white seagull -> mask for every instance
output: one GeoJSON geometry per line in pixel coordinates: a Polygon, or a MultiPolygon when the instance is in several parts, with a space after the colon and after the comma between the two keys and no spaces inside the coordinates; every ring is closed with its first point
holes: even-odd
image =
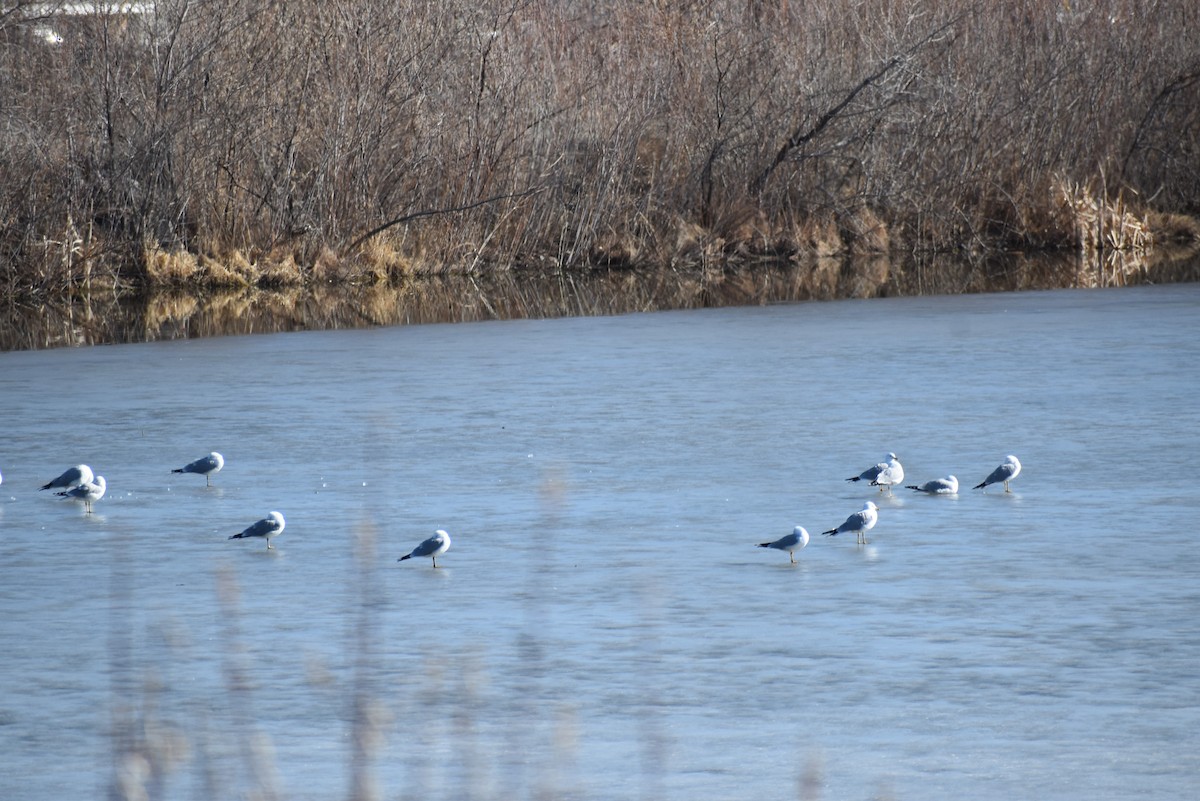
{"type": "Polygon", "coordinates": [[[228,539],[250,538],[259,537],[266,539],[268,549],[273,549],[270,540],[282,533],[286,524],[283,515],[276,511],[271,511],[267,517],[256,522],[238,534],[232,535],[228,539]]]}
{"type": "Polygon", "coordinates": [[[88,465],[81,464],[67,470],[59,476],[41,487],[40,490],[53,489],[70,489],[82,484],[91,483],[94,477],[92,469],[88,465]]]}
{"type": "Polygon", "coordinates": [[[1000,465],[982,482],[973,488],[980,489],[989,485],[1003,482],[1006,492],[1011,492],[1009,482],[1016,478],[1021,470],[1021,464],[1015,455],[1006,455],[1004,462],[1000,465]]]}
{"type": "Polygon", "coordinates": [[[874,502],[866,502],[862,510],[851,515],[837,528],[822,532],[822,534],[835,536],[840,533],[854,531],[857,536],[856,541],[860,544],[867,544],[865,532],[873,528],[878,521],[878,508],[874,502]]]}
{"type": "Polygon", "coordinates": [[[430,537],[419,544],[407,555],[401,557],[396,561],[403,561],[415,557],[432,557],[433,567],[437,569],[436,557],[446,552],[451,544],[451,539],[447,532],[439,529],[430,537]]]}
{"type": "Polygon", "coordinates": [[[792,563],[795,564],[794,552],[803,549],[809,543],[810,537],[806,529],[801,526],[795,526],[793,532],[775,541],[758,544],[758,547],[765,548],[771,548],[787,552],[792,563]]]}
{"type": "Polygon", "coordinates": [[[101,499],[106,491],[106,479],[102,476],[96,476],[94,480],[79,484],[67,490],[55,494],[59,496],[84,501],[86,513],[91,514],[93,510],[93,503],[101,499]]]}
{"type": "Polygon", "coordinates": [[[869,481],[872,486],[879,486],[881,492],[886,488],[902,483],[904,476],[903,468],[895,453],[888,452],[886,461],[877,464],[857,476],[846,479],[847,481],[854,482],[865,480],[869,481]]]}
{"type": "Polygon", "coordinates": [[[211,475],[220,471],[224,465],[224,460],[222,455],[217,452],[213,452],[206,456],[192,462],[179,469],[173,469],[171,473],[191,473],[204,475],[207,481],[207,485],[211,487],[211,475]]]}
{"type": "Polygon", "coordinates": [[[958,490],[958,480],[953,474],[943,478],[931,480],[920,485],[907,485],[907,488],[930,494],[945,495],[956,494],[958,490]]]}

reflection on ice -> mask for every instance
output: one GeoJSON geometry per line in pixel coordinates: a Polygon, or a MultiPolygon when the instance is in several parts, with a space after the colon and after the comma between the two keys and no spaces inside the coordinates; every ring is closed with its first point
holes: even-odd
{"type": "Polygon", "coordinates": [[[489,320],[611,315],[634,312],[768,304],[779,302],[889,296],[940,295],[1200,280],[1200,260],[1193,255],[1183,260],[1141,265],[1138,270],[1110,276],[1108,266],[1084,266],[1076,255],[1030,257],[1013,255],[994,261],[970,262],[938,256],[919,262],[894,264],[875,256],[870,264],[829,260],[800,264],[765,264],[728,271],[712,269],[703,272],[671,274],[624,269],[581,274],[532,273],[516,270],[484,275],[417,277],[405,283],[336,288],[318,284],[309,288],[131,296],[91,292],[66,303],[44,302],[12,303],[0,308],[0,350],[17,350],[241,334],[489,320]]]}

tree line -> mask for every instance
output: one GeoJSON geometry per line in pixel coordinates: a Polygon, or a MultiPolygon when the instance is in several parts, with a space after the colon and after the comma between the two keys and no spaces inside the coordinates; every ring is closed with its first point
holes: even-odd
{"type": "Polygon", "coordinates": [[[1200,190],[1200,7],[1192,0],[928,0],[716,0],[668,3],[655,0],[402,0],[163,0],[152,4],[0,3],[0,268],[10,292],[54,292],[91,282],[128,287],[159,283],[273,284],[381,279],[402,274],[493,269],[571,270],[600,266],[680,267],[812,259],[856,252],[929,252],[1080,247],[1081,202],[1130,214],[1153,235],[1197,237],[1200,190]]]}

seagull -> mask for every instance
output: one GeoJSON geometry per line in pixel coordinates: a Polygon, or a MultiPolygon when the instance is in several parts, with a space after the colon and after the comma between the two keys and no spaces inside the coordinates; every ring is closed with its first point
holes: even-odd
{"type": "Polygon", "coordinates": [[[55,495],[83,501],[87,513],[91,514],[93,510],[93,503],[101,499],[106,491],[106,479],[102,476],[96,476],[94,481],[79,484],[67,490],[56,493],[55,495]]]}
{"type": "Polygon", "coordinates": [[[852,482],[866,480],[870,482],[872,486],[879,486],[881,493],[885,488],[889,488],[893,485],[902,483],[904,476],[903,469],[895,453],[888,452],[886,461],[877,464],[857,476],[845,480],[852,482]]]}
{"type": "Polygon", "coordinates": [[[1015,479],[1021,471],[1021,464],[1015,455],[1007,455],[1003,463],[996,468],[984,481],[974,487],[974,489],[981,489],[989,485],[1002,482],[1005,488],[1005,492],[1011,492],[1009,482],[1015,479]]]}
{"type": "Polygon", "coordinates": [[[266,539],[268,549],[273,549],[270,540],[282,533],[286,524],[283,515],[276,511],[271,511],[266,518],[258,521],[239,533],[231,536],[227,539],[259,537],[266,539]]]}
{"type": "Polygon", "coordinates": [[[772,542],[761,543],[757,547],[766,548],[773,548],[779,550],[788,552],[792,563],[795,564],[794,552],[803,549],[809,543],[810,537],[806,529],[801,526],[796,526],[792,533],[772,542]]]}
{"type": "Polygon", "coordinates": [[[196,460],[188,464],[181,468],[172,470],[172,473],[192,473],[204,475],[207,481],[207,485],[211,487],[211,475],[220,471],[224,465],[224,458],[219,452],[212,452],[207,456],[196,460]]]}
{"type": "Polygon", "coordinates": [[[433,567],[437,569],[436,557],[446,552],[451,544],[451,539],[447,532],[439,529],[430,537],[419,544],[407,555],[401,557],[396,561],[403,561],[415,557],[432,557],[433,567]]]}
{"type": "Polygon", "coordinates": [[[867,542],[865,532],[874,527],[878,519],[878,508],[874,502],[866,502],[862,510],[851,515],[837,528],[822,532],[821,534],[835,536],[840,533],[852,531],[856,533],[858,543],[863,544],[867,542]]]}
{"type": "Polygon", "coordinates": [[[898,460],[893,455],[889,462],[879,474],[876,479],[871,482],[871,486],[879,486],[881,492],[885,487],[890,494],[892,485],[900,485],[904,479],[904,471],[902,466],[898,460]]]}
{"type": "Polygon", "coordinates": [[[71,489],[79,485],[91,483],[93,479],[93,471],[89,466],[81,464],[67,470],[59,476],[41,487],[40,490],[53,489],[71,489]]]}
{"type": "Polygon", "coordinates": [[[907,485],[907,488],[929,494],[942,495],[956,494],[958,490],[958,481],[955,476],[950,475],[944,478],[932,480],[920,485],[907,485]]]}

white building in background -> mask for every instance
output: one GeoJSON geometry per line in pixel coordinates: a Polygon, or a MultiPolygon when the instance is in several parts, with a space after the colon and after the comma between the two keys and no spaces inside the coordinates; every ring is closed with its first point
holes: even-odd
{"type": "Polygon", "coordinates": [[[32,27],[31,29],[33,36],[49,45],[61,45],[65,39],[51,27],[43,24],[39,24],[32,27]]]}
{"type": "Polygon", "coordinates": [[[124,18],[154,13],[155,7],[154,3],[140,2],[47,3],[0,2],[0,32],[9,27],[28,30],[32,38],[51,46],[63,45],[65,39],[61,32],[67,20],[94,17],[113,17],[124,18]]]}
{"type": "Polygon", "coordinates": [[[154,3],[142,2],[104,2],[82,3],[20,3],[6,2],[0,5],[0,17],[14,12],[27,19],[37,19],[56,16],[81,16],[109,14],[114,15],[128,15],[150,13],[154,8],[154,3]]]}

